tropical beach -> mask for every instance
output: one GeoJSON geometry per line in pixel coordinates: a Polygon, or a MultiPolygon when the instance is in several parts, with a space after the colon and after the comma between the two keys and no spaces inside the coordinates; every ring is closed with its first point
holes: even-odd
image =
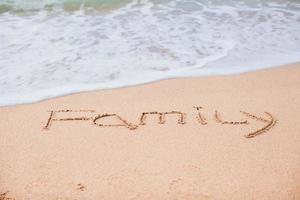
{"type": "Polygon", "coordinates": [[[300,3],[296,0],[234,1],[204,0],[72,0],[0,0],[0,200],[174,200],[295,200],[300,199],[300,129],[299,122],[300,102],[300,3]]]}

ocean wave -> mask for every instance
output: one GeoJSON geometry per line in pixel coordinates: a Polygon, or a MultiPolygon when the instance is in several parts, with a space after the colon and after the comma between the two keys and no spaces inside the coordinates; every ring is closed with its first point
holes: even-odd
{"type": "Polygon", "coordinates": [[[0,1],[0,6],[12,7],[0,13],[0,105],[8,105],[33,102],[56,96],[77,92],[128,86],[174,77],[200,76],[237,73],[270,67],[277,65],[300,61],[300,17],[299,6],[296,1],[266,1],[262,3],[251,1],[235,3],[231,1],[203,1],[181,0],[174,1],[168,0],[144,1],[94,1],[49,1],[0,1]],[[67,4],[70,9],[65,9],[67,4]]]}

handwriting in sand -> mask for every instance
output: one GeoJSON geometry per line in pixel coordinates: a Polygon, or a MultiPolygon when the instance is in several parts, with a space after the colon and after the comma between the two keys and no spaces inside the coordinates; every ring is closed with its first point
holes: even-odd
{"type": "MultiPolygon", "coordinates": [[[[187,123],[186,120],[187,113],[179,111],[174,111],[162,112],[156,111],[146,112],[142,112],[139,118],[139,123],[135,124],[130,122],[116,113],[111,113],[99,114],[94,110],[51,110],[49,117],[44,127],[45,130],[49,130],[52,125],[54,121],[90,121],[94,125],[101,127],[124,127],[130,130],[136,130],[141,126],[146,125],[146,120],[148,116],[153,115],[157,116],[159,124],[166,124],[166,116],[169,115],[177,116],[178,120],[177,123],[183,125],[187,123]],[[56,116],[60,113],[90,113],[95,115],[88,117],[79,116],[77,117],[71,117],[59,118],[56,116]],[[110,118],[119,123],[109,123],[109,124],[100,121],[104,119],[110,118]]],[[[245,135],[243,135],[247,138],[252,138],[267,132],[274,127],[277,121],[273,115],[269,112],[264,112],[264,117],[257,116],[256,114],[252,114],[244,111],[239,112],[247,119],[239,121],[227,121],[223,119],[220,111],[216,110],[213,115],[214,123],[225,125],[234,125],[236,126],[249,125],[251,120],[254,122],[261,122],[265,124],[264,126],[245,135]]],[[[194,106],[196,112],[196,123],[202,126],[206,126],[209,122],[205,116],[200,111],[204,108],[200,106],[194,106]]]]}

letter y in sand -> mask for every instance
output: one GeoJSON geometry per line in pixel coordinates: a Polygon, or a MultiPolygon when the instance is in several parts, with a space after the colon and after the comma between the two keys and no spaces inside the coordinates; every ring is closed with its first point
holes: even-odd
{"type": "Polygon", "coordinates": [[[252,114],[243,111],[239,111],[243,114],[248,117],[257,121],[260,121],[266,123],[266,125],[264,127],[257,130],[246,135],[244,136],[247,138],[251,138],[255,137],[260,134],[264,133],[270,130],[277,122],[273,115],[268,112],[264,112],[264,114],[269,118],[267,119],[260,117],[258,117],[252,114]]]}

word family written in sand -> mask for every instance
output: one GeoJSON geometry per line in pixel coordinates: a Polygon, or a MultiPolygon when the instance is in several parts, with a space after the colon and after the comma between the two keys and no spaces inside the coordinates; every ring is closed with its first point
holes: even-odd
{"type": "MultiPolygon", "coordinates": [[[[44,127],[45,130],[50,130],[50,128],[53,124],[53,122],[72,121],[89,121],[93,125],[100,127],[122,127],[132,131],[137,129],[142,126],[146,125],[147,117],[152,115],[157,116],[159,124],[166,124],[166,116],[172,116],[177,117],[178,121],[176,122],[180,125],[184,125],[187,123],[186,116],[188,114],[180,111],[174,111],[160,112],[158,111],[142,112],[139,117],[139,122],[135,124],[130,122],[118,114],[114,113],[110,113],[100,114],[93,110],[67,110],[54,110],[48,111],[50,114],[48,119],[44,127]],[[71,117],[58,116],[63,113],[65,116],[68,114],[72,115],[71,117]],[[88,117],[81,115],[88,113],[92,115],[88,117]],[[74,112],[78,116],[74,117],[74,112]]],[[[231,126],[229,125],[237,126],[248,125],[252,122],[260,122],[264,124],[262,127],[252,131],[243,136],[247,138],[253,138],[261,134],[269,131],[277,122],[274,116],[269,112],[264,112],[264,117],[257,116],[256,114],[252,114],[244,111],[239,112],[247,119],[239,121],[228,121],[224,120],[221,113],[217,109],[213,114],[213,123],[231,126]]],[[[194,122],[201,126],[205,126],[212,122],[208,121],[207,119],[201,111],[204,108],[200,106],[194,106],[196,113],[196,119],[194,122]]]]}

